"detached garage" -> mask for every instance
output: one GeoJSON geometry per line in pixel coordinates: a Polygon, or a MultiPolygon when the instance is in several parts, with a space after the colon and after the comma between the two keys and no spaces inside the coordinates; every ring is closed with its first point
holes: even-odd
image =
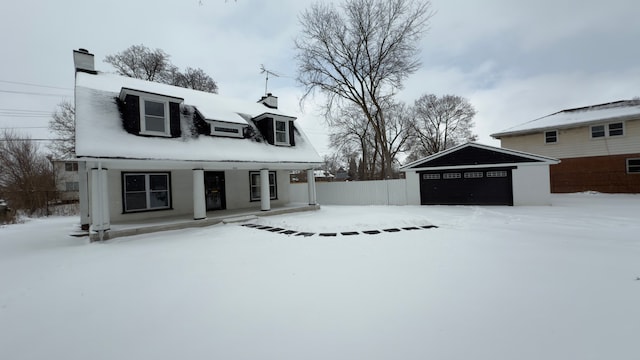
{"type": "Polygon", "coordinates": [[[557,159],[474,143],[466,143],[416,161],[406,165],[401,168],[406,174],[409,202],[424,205],[550,205],[550,188],[549,165],[560,163],[557,159]]]}

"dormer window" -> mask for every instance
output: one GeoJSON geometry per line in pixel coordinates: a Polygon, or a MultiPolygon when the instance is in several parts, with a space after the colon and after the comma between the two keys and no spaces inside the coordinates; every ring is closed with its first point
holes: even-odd
{"type": "Polygon", "coordinates": [[[295,132],[294,122],[295,118],[279,114],[265,113],[253,119],[254,123],[266,142],[272,145],[281,146],[295,146],[295,141],[294,130],[295,132]]]}
{"type": "Polygon", "coordinates": [[[289,130],[288,121],[277,120],[274,120],[274,124],[275,144],[278,145],[287,145],[287,146],[291,145],[289,141],[289,130]]]}
{"type": "Polygon", "coordinates": [[[243,138],[244,136],[244,126],[240,124],[226,122],[214,121],[206,121],[210,123],[211,129],[211,135],[216,136],[226,137],[243,138]]]}
{"type": "Polygon", "coordinates": [[[168,102],[149,99],[141,98],[141,120],[141,133],[153,135],[163,135],[168,136],[170,135],[169,131],[168,102]]]}

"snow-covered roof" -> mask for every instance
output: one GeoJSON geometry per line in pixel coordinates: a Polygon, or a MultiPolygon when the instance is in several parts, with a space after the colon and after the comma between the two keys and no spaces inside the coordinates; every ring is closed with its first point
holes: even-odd
{"type": "MultiPolygon", "coordinates": [[[[500,148],[473,142],[468,142],[450,148],[404,165],[400,167],[400,171],[412,171],[423,170],[427,168],[434,169],[438,167],[424,166],[428,163],[432,161],[467,148],[473,148],[491,151],[492,152],[518,157],[519,163],[524,164],[524,163],[555,164],[559,163],[558,159],[548,157],[529,153],[521,151],[504,148],[500,148]]],[[[499,163],[483,164],[473,164],[465,163],[464,161],[456,160],[460,162],[455,165],[448,166],[444,166],[449,168],[460,167],[482,167],[504,165],[499,163]]],[[[508,163],[512,165],[514,163],[508,163]]]]}
{"type": "Polygon", "coordinates": [[[587,125],[591,123],[606,121],[612,121],[634,119],[640,119],[640,100],[624,100],[620,101],[572,109],[563,110],[559,112],[521,124],[497,133],[490,135],[495,138],[499,138],[504,136],[537,132],[549,129],[568,128],[587,125]]]}
{"type": "Polygon", "coordinates": [[[130,134],[123,128],[121,116],[116,101],[123,88],[163,95],[184,99],[183,105],[194,107],[206,120],[215,120],[250,125],[250,120],[266,113],[293,118],[276,109],[271,109],[260,103],[226,97],[214,94],[105,73],[92,74],[77,72],[76,78],[76,157],[138,159],[212,162],[303,163],[319,164],[323,161],[297,124],[295,134],[295,146],[276,146],[250,139],[227,138],[204,135],[195,137],[183,135],[177,138],[146,137],[130,134]]]}

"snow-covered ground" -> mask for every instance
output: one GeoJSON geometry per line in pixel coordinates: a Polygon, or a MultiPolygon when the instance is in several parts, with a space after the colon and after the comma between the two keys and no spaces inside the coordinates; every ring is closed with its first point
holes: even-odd
{"type": "Polygon", "coordinates": [[[257,223],[301,231],[320,232],[355,231],[434,224],[440,228],[367,235],[324,237],[289,236],[232,224],[123,238],[101,244],[67,236],[77,218],[48,218],[0,228],[0,359],[488,359],[595,359],[640,360],[640,195],[571,194],[554,196],[552,207],[358,207],[324,206],[320,211],[261,218],[257,223]]]}

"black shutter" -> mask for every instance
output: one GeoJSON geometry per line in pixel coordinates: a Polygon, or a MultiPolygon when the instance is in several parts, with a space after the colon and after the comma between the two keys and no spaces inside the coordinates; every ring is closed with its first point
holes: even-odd
{"type": "Polygon", "coordinates": [[[181,137],[181,123],[180,125],[181,120],[179,104],[173,102],[169,102],[169,115],[170,131],[171,137],[181,137]]]}
{"type": "Polygon", "coordinates": [[[273,118],[264,118],[256,123],[256,125],[258,129],[261,133],[264,138],[269,144],[273,145],[274,143],[274,122],[273,118]]]}
{"type": "Polygon", "coordinates": [[[125,98],[124,102],[119,102],[123,127],[127,132],[138,135],[140,132],[141,127],[140,122],[140,101],[139,96],[132,95],[128,94],[125,98]]]}
{"type": "Polygon", "coordinates": [[[289,142],[291,146],[295,146],[295,135],[294,137],[295,127],[293,121],[290,121],[288,122],[289,126],[289,142]]]}

